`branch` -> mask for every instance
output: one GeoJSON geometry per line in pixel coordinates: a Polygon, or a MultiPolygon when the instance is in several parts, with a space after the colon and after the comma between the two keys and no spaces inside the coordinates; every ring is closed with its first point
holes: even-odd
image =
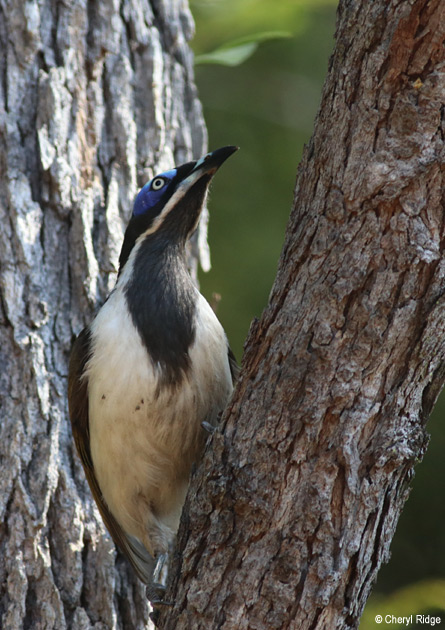
{"type": "Polygon", "coordinates": [[[443,208],[445,78],[443,72],[445,25],[444,4],[439,0],[353,2],[342,0],[339,9],[335,47],[314,132],[300,164],[293,209],[271,300],[260,321],[251,326],[240,380],[219,432],[212,438],[193,483],[183,515],[175,569],[167,599],[177,602],[161,619],[161,628],[281,628],[355,628],[381,563],[387,559],[389,547],[408,489],[414,464],[422,457],[426,444],[425,422],[444,381],[445,342],[443,208]]]}

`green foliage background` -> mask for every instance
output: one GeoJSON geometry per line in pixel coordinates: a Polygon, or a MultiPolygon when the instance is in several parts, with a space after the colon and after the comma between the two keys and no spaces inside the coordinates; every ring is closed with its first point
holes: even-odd
{"type": "MultiPolygon", "coordinates": [[[[207,64],[197,65],[196,76],[208,128],[210,149],[229,144],[238,144],[242,149],[228,161],[215,179],[211,197],[210,243],[213,269],[207,274],[201,274],[201,288],[211,301],[213,292],[221,295],[218,312],[237,357],[241,359],[243,343],[252,318],[260,315],[267,302],[274,277],[292,201],[296,172],[304,144],[310,136],[334,39],[336,0],[192,0],[191,5],[196,23],[196,35],[192,45],[199,60],[210,61],[205,55],[237,39],[245,43],[263,39],[256,34],[277,32],[276,40],[267,35],[252,56],[239,65],[231,67],[207,64]]],[[[374,620],[375,614],[405,616],[420,612],[440,614],[445,625],[445,477],[444,473],[445,433],[443,419],[445,403],[442,397],[429,424],[432,440],[424,462],[418,466],[411,496],[404,510],[392,547],[392,560],[381,572],[360,627],[364,630],[379,627],[374,620]]],[[[239,61],[255,48],[255,44],[239,54],[239,61]]]]}

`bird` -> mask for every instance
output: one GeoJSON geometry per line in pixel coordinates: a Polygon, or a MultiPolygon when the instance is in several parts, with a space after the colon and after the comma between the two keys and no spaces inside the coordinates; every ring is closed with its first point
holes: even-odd
{"type": "Polygon", "coordinates": [[[175,539],[192,469],[199,460],[208,436],[207,430],[216,425],[231,396],[238,368],[222,325],[190,276],[186,261],[186,244],[197,227],[211,181],[217,170],[239,147],[226,146],[153,177],[138,193],[123,240],[116,284],[90,324],[76,337],[71,350],[68,379],[68,406],[74,440],[86,477],[104,523],[116,545],[129,560],[138,577],[147,585],[153,584],[175,539]]]}

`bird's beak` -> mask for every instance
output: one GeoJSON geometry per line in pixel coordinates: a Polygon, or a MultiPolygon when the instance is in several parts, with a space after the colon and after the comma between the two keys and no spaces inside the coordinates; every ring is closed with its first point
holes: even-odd
{"type": "Polygon", "coordinates": [[[188,190],[203,177],[209,182],[219,168],[236,150],[237,152],[239,147],[229,146],[227,147],[223,147],[205,155],[194,164],[190,172],[182,181],[178,187],[178,190],[188,190]]]}
{"type": "Polygon", "coordinates": [[[205,155],[196,162],[189,173],[180,184],[178,187],[178,191],[186,191],[191,189],[193,185],[203,178],[208,184],[216,172],[226,159],[239,149],[235,146],[227,146],[218,149],[205,155]]]}
{"type": "Polygon", "coordinates": [[[184,214],[193,220],[191,227],[187,224],[187,234],[191,234],[196,227],[203,205],[208,187],[213,176],[226,159],[239,149],[235,146],[225,146],[207,154],[197,161],[186,164],[179,168],[191,169],[181,182],[177,186],[177,188],[164,207],[162,211],[155,220],[151,229],[153,232],[156,227],[170,211],[174,207],[184,203],[185,210],[184,214]]]}
{"type": "Polygon", "coordinates": [[[200,176],[206,174],[213,176],[221,165],[235,152],[240,148],[236,146],[225,146],[207,154],[198,160],[192,170],[189,176],[193,176],[196,180],[196,175],[200,176]]]}

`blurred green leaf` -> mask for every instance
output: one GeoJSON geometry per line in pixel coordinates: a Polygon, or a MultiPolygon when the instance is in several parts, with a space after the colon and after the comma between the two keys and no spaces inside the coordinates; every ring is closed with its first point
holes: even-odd
{"type": "Polygon", "coordinates": [[[249,58],[257,49],[260,43],[271,40],[291,37],[291,33],[282,31],[270,31],[257,33],[235,39],[225,43],[217,48],[212,52],[200,54],[195,57],[195,65],[206,64],[216,64],[228,66],[235,66],[239,65],[249,58]]]}
{"type": "Polygon", "coordinates": [[[216,64],[230,66],[236,66],[241,64],[253,54],[258,47],[258,45],[254,43],[250,43],[233,47],[234,48],[219,48],[212,52],[199,55],[195,57],[195,65],[206,64],[216,64]]]}
{"type": "Polygon", "coordinates": [[[305,30],[311,7],[315,3],[337,2],[337,0],[308,0],[302,2],[294,0],[281,0],[277,3],[271,0],[192,0],[190,4],[196,23],[196,33],[193,42],[193,48],[197,54],[204,54],[223,46],[226,41],[231,41],[245,36],[250,33],[260,33],[268,31],[290,30],[294,36],[305,30]]]}

